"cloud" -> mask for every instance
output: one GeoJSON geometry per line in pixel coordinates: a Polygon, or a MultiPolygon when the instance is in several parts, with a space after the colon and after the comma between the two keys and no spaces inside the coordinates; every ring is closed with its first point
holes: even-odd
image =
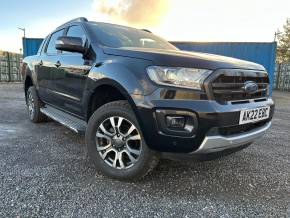
{"type": "Polygon", "coordinates": [[[169,7],[169,2],[166,0],[107,0],[94,0],[93,5],[93,9],[98,13],[100,13],[109,17],[109,20],[117,21],[120,23],[124,23],[131,24],[135,26],[139,26],[158,25],[159,23],[167,12],[169,7]]]}

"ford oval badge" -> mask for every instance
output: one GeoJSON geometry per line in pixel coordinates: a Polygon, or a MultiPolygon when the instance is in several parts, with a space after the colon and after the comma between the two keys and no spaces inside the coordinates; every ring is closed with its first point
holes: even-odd
{"type": "Polygon", "coordinates": [[[256,91],[257,93],[258,87],[258,86],[256,82],[250,81],[246,81],[244,84],[243,89],[244,89],[246,93],[251,94],[255,93],[256,91]]]}

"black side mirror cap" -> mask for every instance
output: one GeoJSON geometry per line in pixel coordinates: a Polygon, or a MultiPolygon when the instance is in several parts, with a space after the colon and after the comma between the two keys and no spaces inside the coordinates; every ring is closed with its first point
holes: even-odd
{"type": "Polygon", "coordinates": [[[83,42],[81,38],[79,37],[61,36],[59,37],[58,37],[55,44],[55,48],[62,51],[75,52],[83,54],[85,53],[87,49],[83,46],[83,42]]]}

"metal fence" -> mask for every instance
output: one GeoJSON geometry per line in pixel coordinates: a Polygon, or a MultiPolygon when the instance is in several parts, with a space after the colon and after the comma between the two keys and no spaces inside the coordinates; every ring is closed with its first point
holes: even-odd
{"type": "Polygon", "coordinates": [[[273,88],[276,89],[284,91],[290,91],[290,63],[286,64],[276,64],[274,78],[273,88]]]}
{"type": "Polygon", "coordinates": [[[10,82],[21,81],[22,79],[22,77],[20,73],[20,64],[22,59],[22,55],[14,53],[6,52],[1,52],[0,50],[0,82],[10,82]]]}
{"type": "MultiPolygon", "coordinates": [[[[23,56],[21,54],[17,54],[8,52],[4,52],[0,51],[0,82],[14,82],[21,81],[22,77],[20,73],[20,64],[22,60],[23,56]]],[[[290,63],[286,64],[276,64],[275,69],[274,76],[272,73],[273,77],[273,87],[274,89],[278,89],[284,91],[290,91],[290,63]]],[[[196,45],[193,43],[182,43],[181,47],[189,44],[192,45],[196,45]]],[[[207,47],[205,48],[211,47],[206,44],[197,44],[200,46],[207,47]]],[[[271,70],[267,69],[269,72],[271,75],[271,70]]],[[[260,57],[262,55],[256,55],[260,57]]],[[[187,50],[191,50],[191,49],[184,49],[187,50]]],[[[193,49],[192,50],[196,50],[197,49],[193,49]]],[[[256,62],[258,62],[257,59],[256,62]]],[[[183,49],[185,48],[180,48],[183,49]]],[[[214,53],[216,52],[211,52],[214,53]]]]}
{"type": "Polygon", "coordinates": [[[276,50],[276,46],[277,46],[276,42],[266,42],[268,43],[262,42],[171,42],[175,45],[182,50],[202,52],[215,54],[227,56],[254,62],[263,65],[269,74],[270,82],[270,88],[271,86],[270,95],[273,87],[273,79],[275,62],[276,50]]]}

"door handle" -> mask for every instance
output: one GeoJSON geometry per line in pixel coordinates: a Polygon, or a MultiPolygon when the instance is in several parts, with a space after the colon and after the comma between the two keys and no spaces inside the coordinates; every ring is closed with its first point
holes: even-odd
{"type": "Polygon", "coordinates": [[[57,68],[61,66],[60,60],[59,62],[58,60],[55,64],[55,65],[57,68]]]}
{"type": "Polygon", "coordinates": [[[42,65],[43,67],[43,61],[41,60],[38,65],[41,67],[42,65]]]}

